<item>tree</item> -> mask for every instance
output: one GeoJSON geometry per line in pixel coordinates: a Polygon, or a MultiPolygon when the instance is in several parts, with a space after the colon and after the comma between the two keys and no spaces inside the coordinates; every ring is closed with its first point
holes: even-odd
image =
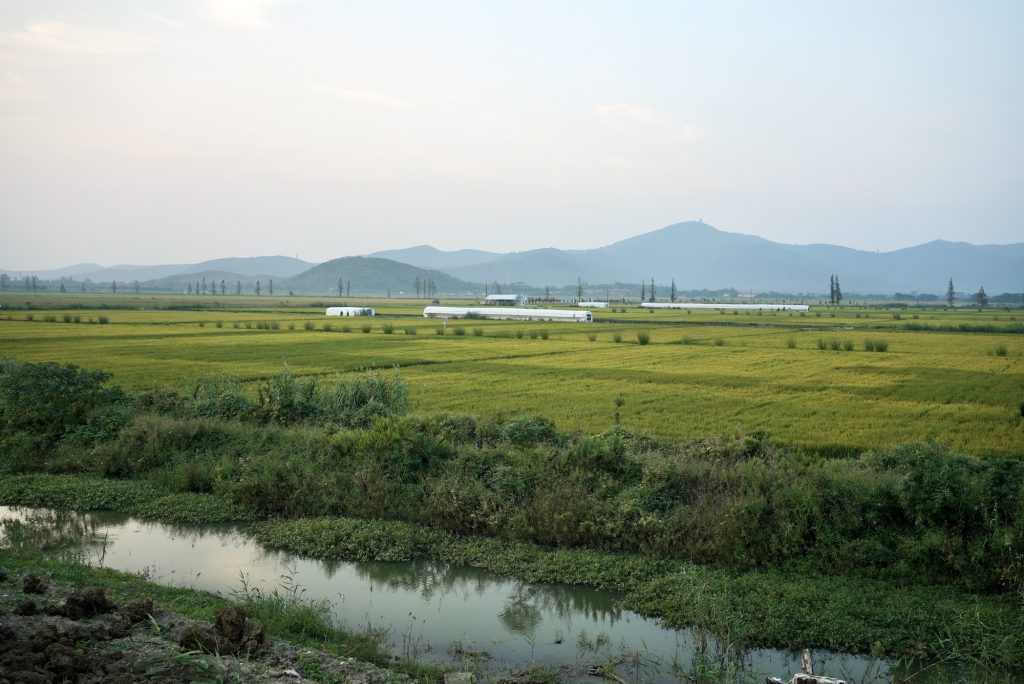
{"type": "Polygon", "coordinates": [[[835,305],[835,276],[833,273],[830,277],[830,282],[829,299],[830,305],[835,305]]]}
{"type": "Polygon", "coordinates": [[[269,295],[273,296],[273,281],[271,278],[269,281],[269,285],[268,289],[269,291],[269,295]]]}
{"type": "Polygon", "coordinates": [[[111,288],[112,294],[116,294],[117,292],[117,285],[116,280],[113,280],[111,284],[111,288]]]}
{"type": "Polygon", "coordinates": [[[195,293],[197,296],[201,294],[200,286],[200,282],[198,279],[195,283],[195,293]]]}
{"type": "Polygon", "coordinates": [[[414,282],[414,286],[417,298],[420,298],[421,282],[419,276],[416,276],[414,282]]]}
{"type": "Polygon", "coordinates": [[[81,292],[84,293],[86,292],[86,281],[83,281],[81,284],[81,292]]]}
{"type": "Polygon", "coordinates": [[[641,287],[641,298],[640,296],[641,301],[646,301],[646,284],[642,282],[641,287]]]}
{"type": "Polygon", "coordinates": [[[192,294],[192,284],[190,280],[187,284],[187,294],[190,295],[192,294]]]}
{"type": "Polygon", "coordinates": [[[948,283],[946,294],[946,299],[948,306],[952,308],[955,302],[955,293],[953,281],[950,276],[948,283]]]}
{"type": "Polygon", "coordinates": [[[242,288],[240,280],[236,282],[236,295],[240,296],[242,293],[242,288]]]}
{"type": "Polygon", "coordinates": [[[220,286],[221,291],[221,295],[224,296],[226,293],[226,284],[225,280],[222,279],[220,286]]]}
{"type": "Polygon", "coordinates": [[[134,280],[133,283],[134,290],[137,295],[140,293],[140,284],[138,280],[134,280]]]}
{"type": "Polygon", "coordinates": [[[65,285],[63,281],[60,283],[59,290],[61,293],[65,293],[66,291],[65,285]]]}
{"type": "Polygon", "coordinates": [[[351,282],[350,280],[346,280],[346,296],[350,296],[351,290],[351,282]]]}
{"type": "Polygon", "coordinates": [[[577,289],[577,303],[582,301],[583,297],[583,292],[581,279],[578,276],[577,289]]]}
{"type": "Polygon", "coordinates": [[[9,276],[6,274],[0,274],[0,290],[6,290],[8,286],[9,280],[9,276]]]}
{"type": "Polygon", "coordinates": [[[987,304],[987,295],[985,291],[983,285],[975,295],[975,300],[978,306],[984,308],[987,304]]]}
{"type": "Polygon", "coordinates": [[[653,276],[651,279],[650,285],[649,298],[649,302],[655,302],[656,293],[655,290],[655,286],[653,276]]]}
{"type": "Polygon", "coordinates": [[[670,297],[670,301],[674,303],[677,297],[677,291],[675,282],[673,277],[671,282],[670,297]]]}
{"type": "Polygon", "coordinates": [[[842,292],[840,286],[838,276],[834,276],[834,290],[835,304],[840,305],[843,298],[842,292]]]}
{"type": "Polygon", "coordinates": [[[203,275],[202,280],[202,287],[200,291],[198,291],[202,294],[207,294],[208,292],[207,284],[204,276],[203,275]]]}
{"type": "Polygon", "coordinates": [[[549,286],[545,286],[545,299],[546,301],[550,301],[550,288],[549,286]]]}
{"type": "Polygon", "coordinates": [[[260,296],[260,291],[261,287],[260,282],[261,281],[257,280],[255,286],[255,294],[256,296],[260,296]]]}

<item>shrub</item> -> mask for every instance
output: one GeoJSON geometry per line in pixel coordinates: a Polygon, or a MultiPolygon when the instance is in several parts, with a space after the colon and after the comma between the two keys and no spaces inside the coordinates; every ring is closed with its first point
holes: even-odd
{"type": "Polygon", "coordinates": [[[66,313],[62,315],[62,319],[64,323],[71,323],[72,321],[72,315],[66,313]]]}
{"type": "Polygon", "coordinates": [[[101,315],[99,316],[98,317],[98,323],[104,325],[109,323],[109,318],[105,315],[101,315]]]}
{"type": "Polygon", "coordinates": [[[352,329],[351,325],[345,324],[341,326],[341,332],[344,333],[351,333],[352,329]]]}
{"type": "Polygon", "coordinates": [[[322,330],[325,332],[330,332],[334,329],[331,323],[326,323],[326,322],[322,324],[322,330]]]}
{"type": "Polygon", "coordinates": [[[458,326],[454,327],[453,332],[456,336],[464,336],[466,332],[465,328],[461,326],[458,326]]]}
{"type": "Polygon", "coordinates": [[[215,327],[218,328],[223,328],[223,321],[216,321],[215,323],[215,327]]]}
{"type": "Polygon", "coordinates": [[[370,333],[372,330],[372,324],[368,323],[365,323],[361,324],[360,329],[362,333],[370,333]]]}
{"type": "Polygon", "coordinates": [[[445,326],[441,325],[442,326],[437,326],[435,329],[435,334],[439,336],[441,336],[445,335],[446,330],[445,326]]]}
{"type": "Polygon", "coordinates": [[[820,350],[826,350],[827,348],[827,344],[825,340],[821,338],[820,337],[817,343],[817,348],[820,350]]]}
{"type": "Polygon", "coordinates": [[[268,328],[272,330],[279,330],[280,328],[280,322],[275,320],[276,321],[270,321],[268,324],[268,328]]]}
{"type": "Polygon", "coordinates": [[[200,321],[197,323],[198,327],[202,328],[205,327],[205,321],[200,321]]]}
{"type": "Polygon", "coordinates": [[[636,334],[637,339],[637,343],[642,346],[649,344],[650,340],[650,334],[646,331],[638,331],[636,334]]]}
{"type": "Polygon", "coordinates": [[[382,324],[382,330],[383,334],[392,334],[394,330],[393,324],[389,322],[385,322],[387,323],[382,324]]]}
{"type": "Polygon", "coordinates": [[[797,343],[796,339],[791,337],[787,341],[787,348],[792,349],[796,348],[797,344],[797,343]]]}
{"type": "Polygon", "coordinates": [[[34,319],[34,314],[28,314],[25,316],[25,320],[28,321],[33,321],[34,319]]]}
{"type": "Polygon", "coordinates": [[[871,352],[875,351],[875,341],[869,337],[864,340],[864,347],[865,351],[871,352]]]}
{"type": "Polygon", "coordinates": [[[521,329],[517,329],[515,332],[515,337],[518,339],[522,339],[524,336],[524,331],[521,329]]]}
{"type": "Polygon", "coordinates": [[[1008,350],[1005,344],[1000,344],[995,347],[994,351],[996,356],[1004,357],[1007,356],[1008,350]]]}
{"type": "Polygon", "coordinates": [[[714,341],[714,345],[717,346],[724,346],[726,341],[722,338],[716,338],[714,341]]]}
{"type": "Polygon", "coordinates": [[[417,333],[417,328],[409,326],[408,326],[404,328],[404,334],[407,335],[416,335],[417,333]]]}
{"type": "Polygon", "coordinates": [[[840,349],[840,341],[837,339],[832,339],[829,343],[829,348],[834,351],[836,351],[840,349]]]}
{"type": "Polygon", "coordinates": [[[542,329],[539,334],[541,338],[541,339],[545,340],[549,339],[549,334],[548,330],[544,329],[542,329]]]}
{"type": "Polygon", "coordinates": [[[56,316],[52,314],[46,314],[43,318],[44,322],[48,322],[52,323],[56,322],[56,316]]]}
{"type": "Polygon", "coordinates": [[[537,339],[539,334],[537,330],[530,330],[529,333],[529,337],[534,340],[537,339]]]}
{"type": "Polygon", "coordinates": [[[622,339],[622,336],[620,332],[614,332],[612,336],[614,342],[617,343],[621,343],[622,339]]]}
{"type": "Polygon", "coordinates": [[[308,331],[312,331],[315,330],[315,324],[311,321],[306,321],[303,325],[304,330],[308,331]]]}
{"type": "Polygon", "coordinates": [[[592,342],[596,341],[597,337],[597,335],[593,333],[588,333],[587,335],[587,339],[591,342],[592,342]]]}
{"type": "Polygon", "coordinates": [[[477,328],[473,328],[473,335],[477,337],[482,337],[485,331],[481,328],[475,327],[477,328]]]}

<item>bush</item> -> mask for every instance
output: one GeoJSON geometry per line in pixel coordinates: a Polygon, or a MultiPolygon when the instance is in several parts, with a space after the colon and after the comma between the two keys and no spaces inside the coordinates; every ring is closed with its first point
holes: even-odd
{"type": "Polygon", "coordinates": [[[853,351],[855,346],[853,341],[851,340],[846,340],[843,344],[843,346],[844,350],[848,352],[853,351]]]}
{"type": "Polygon", "coordinates": [[[724,346],[726,341],[722,338],[716,338],[714,341],[714,345],[717,346],[724,346]]]}
{"type": "Polygon", "coordinates": [[[417,328],[409,326],[408,326],[404,328],[404,334],[407,335],[416,335],[417,333],[417,328]]]}
{"type": "Polygon", "coordinates": [[[515,337],[518,339],[522,339],[524,336],[524,331],[521,329],[517,329],[515,332],[515,337]]]}
{"type": "Polygon", "coordinates": [[[312,331],[315,330],[315,324],[311,321],[306,321],[303,325],[304,330],[308,331],[312,331]]]}
{"type": "Polygon", "coordinates": [[[103,324],[104,325],[109,323],[109,318],[105,315],[100,315],[99,317],[98,315],[98,320],[99,324],[103,324]]]}
{"type": "Polygon", "coordinates": [[[642,346],[648,345],[650,341],[650,334],[646,331],[638,331],[636,334],[637,339],[637,343],[642,346]]]}
{"type": "Polygon", "coordinates": [[[787,341],[787,348],[792,349],[796,348],[797,344],[797,343],[796,339],[791,337],[787,341]]]}
{"type": "Polygon", "coordinates": [[[588,333],[587,335],[587,339],[591,342],[592,342],[596,341],[597,337],[597,335],[593,333],[588,333]]]}
{"type": "Polygon", "coordinates": [[[453,332],[456,336],[464,336],[466,332],[465,328],[461,326],[458,326],[454,327],[453,332]]]}
{"type": "Polygon", "coordinates": [[[484,333],[484,329],[476,327],[478,328],[473,328],[473,335],[477,337],[482,337],[484,333]]]}
{"type": "Polygon", "coordinates": [[[834,351],[838,351],[840,348],[840,343],[838,339],[832,339],[829,343],[829,348],[834,351]]]}
{"type": "Polygon", "coordinates": [[[205,327],[205,323],[204,321],[200,321],[197,323],[198,327],[202,328],[205,327]]]}
{"type": "Polygon", "coordinates": [[[614,342],[617,343],[621,343],[622,341],[622,336],[620,332],[615,332],[612,336],[614,342]]]}
{"type": "Polygon", "coordinates": [[[366,333],[370,333],[372,330],[372,324],[368,323],[363,323],[360,327],[361,332],[365,334],[366,333]]]}
{"type": "Polygon", "coordinates": [[[994,351],[996,356],[1004,357],[1007,356],[1008,350],[1005,344],[1000,344],[995,347],[994,351]]]}
{"type": "Polygon", "coordinates": [[[389,322],[385,322],[387,323],[382,324],[382,330],[383,334],[392,334],[394,330],[393,324],[389,322]]]}
{"type": "Polygon", "coordinates": [[[825,340],[821,338],[820,337],[817,343],[817,348],[820,350],[826,350],[827,348],[827,344],[825,340]]]}
{"type": "Polygon", "coordinates": [[[539,334],[542,340],[549,340],[549,334],[548,330],[544,329],[542,329],[539,334]]]}
{"type": "Polygon", "coordinates": [[[223,321],[216,321],[215,323],[215,327],[218,328],[223,328],[223,321]]]}
{"type": "Polygon", "coordinates": [[[333,328],[332,324],[326,322],[322,324],[322,330],[325,332],[330,332],[334,329],[333,328]]]}
{"type": "Polygon", "coordinates": [[[72,315],[66,313],[62,315],[62,319],[64,323],[71,323],[73,319],[72,320],[72,315]]]}
{"type": "Polygon", "coordinates": [[[445,326],[441,325],[442,326],[437,326],[435,329],[435,334],[439,336],[444,336],[446,332],[446,330],[445,326]]]}
{"type": "Polygon", "coordinates": [[[341,326],[341,332],[344,333],[351,333],[352,329],[351,325],[345,324],[341,326]]]}

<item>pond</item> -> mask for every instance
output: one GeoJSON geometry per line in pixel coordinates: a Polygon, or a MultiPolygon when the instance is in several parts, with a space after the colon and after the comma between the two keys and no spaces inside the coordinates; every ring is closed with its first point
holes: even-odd
{"type": "MultiPolygon", "coordinates": [[[[385,634],[394,658],[438,663],[450,669],[477,669],[497,678],[540,664],[556,669],[564,679],[586,678],[594,666],[611,666],[618,677],[628,682],[687,682],[703,671],[714,681],[763,682],[766,675],[785,677],[799,671],[800,653],[764,649],[737,652],[696,631],[665,629],[656,621],[619,608],[619,593],[568,584],[537,584],[501,577],[478,568],[447,565],[427,560],[408,562],[349,562],[312,560],[262,548],[240,527],[229,525],[186,526],[155,523],[105,511],[79,512],[0,506],[0,545],[21,544],[59,550],[89,564],[134,573],[163,584],[193,587],[229,596],[245,586],[267,592],[282,586],[299,586],[307,598],[330,600],[335,619],[350,629],[376,629],[385,634]]],[[[887,664],[862,657],[818,651],[814,652],[815,671],[854,681],[888,680],[887,664]]]]}

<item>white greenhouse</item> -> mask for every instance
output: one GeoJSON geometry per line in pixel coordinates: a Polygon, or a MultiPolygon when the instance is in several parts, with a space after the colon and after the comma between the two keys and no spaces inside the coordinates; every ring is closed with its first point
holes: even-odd
{"type": "Polygon", "coordinates": [[[423,311],[424,318],[475,318],[499,320],[547,321],[562,322],[583,322],[588,323],[593,321],[592,312],[586,311],[498,307],[464,307],[426,306],[423,311]]]}
{"type": "Polygon", "coordinates": [[[328,307],[326,310],[326,316],[340,316],[344,317],[353,316],[374,316],[375,312],[373,308],[363,307],[328,307]]]}
{"type": "Polygon", "coordinates": [[[609,302],[598,301],[580,301],[577,305],[582,308],[609,308],[609,302]]]}
{"type": "Polygon", "coordinates": [[[809,311],[809,305],[781,304],[732,304],[698,303],[681,302],[677,303],[656,303],[646,302],[641,304],[641,307],[651,309],[680,309],[703,310],[743,310],[766,311],[809,311]]]}

